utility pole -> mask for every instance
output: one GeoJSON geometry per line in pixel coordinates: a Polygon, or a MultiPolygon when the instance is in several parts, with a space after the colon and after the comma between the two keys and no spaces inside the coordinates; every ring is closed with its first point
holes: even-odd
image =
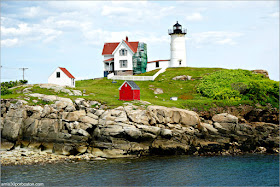
{"type": "Polygon", "coordinates": [[[23,81],[24,79],[24,71],[29,68],[18,68],[22,70],[23,70],[23,81]]]}

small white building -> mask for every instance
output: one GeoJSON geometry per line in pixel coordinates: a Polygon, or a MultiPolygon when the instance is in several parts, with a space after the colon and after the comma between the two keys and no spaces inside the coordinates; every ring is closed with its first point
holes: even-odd
{"type": "Polygon", "coordinates": [[[181,25],[177,22],[174,26],[173,24],[173,29],[168,30],[169,35],[171,36],[170,49],[170,59],[166,60],[156,60],[148,62],[147,63],[147,71],[151,71],[155,69],[161,68],[174,67],[185,67],[187,66],[186,59],[186,46],[185,41],[186,29],[183,29],[181,25]]]}
{"type": "Polygon", "coordinates": [[[75,87],[75,77],[65,68],[59,67],[49,76],[48,81],[48,83],[53,84],[61,85],[64,86],[75,87]]]}
{"type": "Polygon", "coordinates": [[[151,71],[155,69],[158,69],[165,68],[169,67],[170,60],[154,60],[156,61],[151,61],[147,62],[147,71],[151,71]]]}

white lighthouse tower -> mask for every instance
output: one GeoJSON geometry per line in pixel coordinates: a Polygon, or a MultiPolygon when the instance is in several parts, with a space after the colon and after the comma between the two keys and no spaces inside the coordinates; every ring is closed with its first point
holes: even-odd
{"type": "Polygon", "coordinates": [[[170,58],[170,62],[169,67],[186,67],[186,48],[185,41],[186,29],[182,29],[182,26],[177,22],[173,27],[173,28],[174,29],[168,30],[168,32],[171,37],[170,49],[171,53],[170,58]]]}

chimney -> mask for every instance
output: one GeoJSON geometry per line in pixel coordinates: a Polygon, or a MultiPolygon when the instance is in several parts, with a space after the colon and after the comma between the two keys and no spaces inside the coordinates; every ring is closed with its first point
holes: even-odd
{"type": "Polygon", "coordinates": [[[128,43],[128,36],[126,36],[126,40],[128,43]]]}

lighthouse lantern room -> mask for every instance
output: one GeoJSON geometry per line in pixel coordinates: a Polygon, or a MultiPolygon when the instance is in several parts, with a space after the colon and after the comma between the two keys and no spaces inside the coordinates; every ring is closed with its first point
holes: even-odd
{"type": "Polygon", "coordinates": [[[180,25],[177,20],[177,23],[174,25],[172,30],[168,30],[169,35],[171,36],[170,51],[171,52],[170,57],[170,62],[169,67],[186,67],[186,48],[185,41],[186,29],[184,29],[183,30],[182,25],[180,25]]]}

